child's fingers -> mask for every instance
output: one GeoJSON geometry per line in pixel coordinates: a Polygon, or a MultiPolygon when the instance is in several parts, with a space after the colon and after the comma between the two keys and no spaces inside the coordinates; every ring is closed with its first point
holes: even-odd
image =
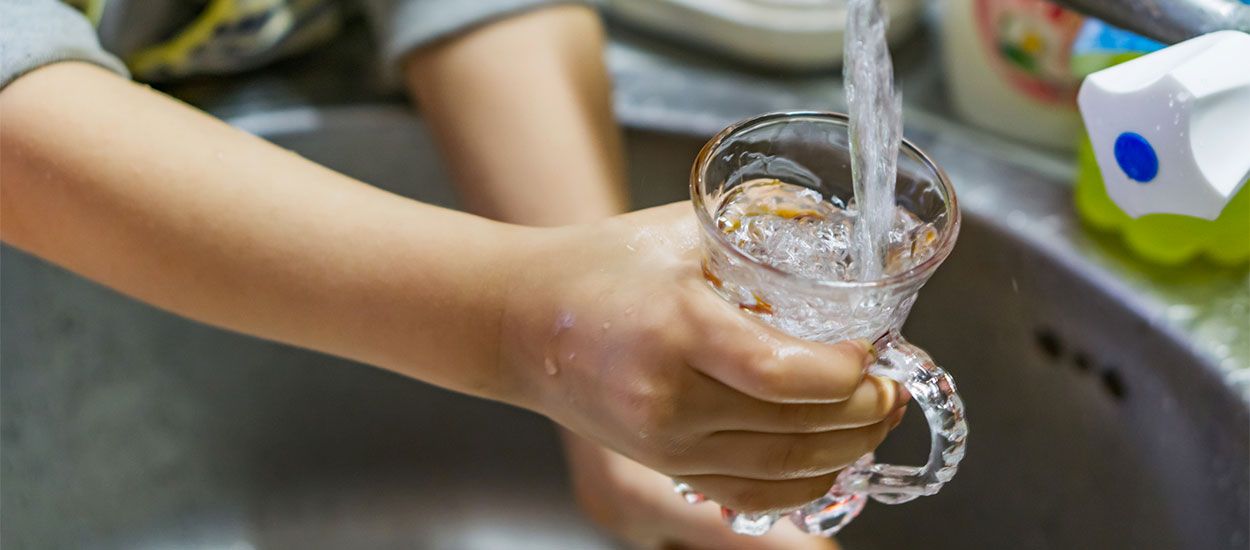
{"type": "Polygon", "coordinates": [[[906,401],[906,393],[897,382],[876,376],[866,376],[847,400],[836,403],[778,403],[760,400],[740,393],[713,380],[707,385],[694,385],[688,398],[693,416],[701,419],[698,426],[711,430],[734,430],[776,433],[814,433],[863,427],[881,422],[906,401]]]}
{"type": "Polygon", "coordinates": [[[734,431],[717,432],[696,443],[685,455],[691,462],[690,466],[675,465],[674,473],[709,473],[761,480],[791,480],[829,474],[853,463],[860,457],[874,450],[884,439],[891,427],[891,423],[879,422],[865,427],[808,434],[781,434],[734,431]]]}
{"type": "Polygon", "coordinates": [[[690,485],[710,500],[731,509],[744,512],[762,512],[778,510],[796,509],[824,495],[833,485],[836,479],[836,472],[811,478],[767,481],[720,475],[706,475],[680,476],[679,480],[690,485]]]}

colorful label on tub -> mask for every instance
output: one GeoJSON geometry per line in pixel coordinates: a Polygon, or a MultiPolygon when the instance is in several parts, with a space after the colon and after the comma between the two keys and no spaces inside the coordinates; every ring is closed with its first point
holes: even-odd
{"type": "Polygon", "coordinates": [[[1071,65],[1074,75],[1082,78],[1098,71],[1158,50],[1166,46],[1158,42],[1118,28],[1094,18],[1088,18],[1083,25],[1072,47],[1071,65]]]}
{"type": "Polygon", "coordinates": [[[1045,103],[1073,104],[1080,81],[1074,74],[1071,67],[1072,46],[1082,27],[1084,17],[1044,0],[976,0],[974,7],[979,33],[996,69],[1014,88],[1032,98],[1045,103]]]}

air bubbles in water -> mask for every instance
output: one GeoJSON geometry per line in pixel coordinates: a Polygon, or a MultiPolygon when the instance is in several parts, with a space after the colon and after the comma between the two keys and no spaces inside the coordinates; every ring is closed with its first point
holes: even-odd
{"type": "MultiPolygon", "coordinates": [[[[841,208],[826,200],[814,190],[773,179],[759,179],[739,185],[726,195],[717,212],[717,225],[735,247],[755,259],[778,269],[809,279],[846,281],[859,279],[858,261],[866,257],[854,237],[863,221],[855,210],[841,208]]],[[[908,270],[930,257],[937,243],[938,232],[932,224],[924,223],[906,209],[892,206],[878,267],[880,275],[889,276],[908,270]]]]}

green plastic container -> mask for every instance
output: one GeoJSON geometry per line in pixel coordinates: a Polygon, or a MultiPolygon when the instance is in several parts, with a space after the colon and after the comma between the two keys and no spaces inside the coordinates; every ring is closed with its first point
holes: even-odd
{"type": "Polygon", "coordinates": [[[1133,219],[1123,212],[1108,195],[1089,140],[1084,137],[1078,147],[1078,169],[1075,188],[1075,205],[1080,216],[1091,226],[1099,230],[1118,233],[1131,251],[1142,258],[1162,265],[1178,265],[1202,256],[1217,264],[1228,266],[1238,266],[1250,263],[1250,183],[1242,187],[1215,221],[1175,214],[1152,214],[1133,219]]]}

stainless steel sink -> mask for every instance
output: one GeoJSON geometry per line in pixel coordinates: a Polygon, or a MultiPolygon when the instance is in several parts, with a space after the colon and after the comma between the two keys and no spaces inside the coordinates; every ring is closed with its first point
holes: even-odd
{"type": "MultiPolygon", "coordinates": [[[[320,548],[587,549],[616,547],[580,516],[571,500],[554,431],[544,419],[509,407],[466,398],[358,364],[214,330],[144,306],[6,247],[0,261],[3,322],[0,326],[0,430],[4,548],[320,548]]],[[[896,507],[873,504],[840,538],[849,549],[967,548],[1244,549],[1250,542],[1250,399],[1244,314],[1250,299],[1245,273],[1202,268],[1161,275],[1118,254],[1114,242],[1085,234],[1069,213],[1065,163],[970,131],[916,107],[908,113],[908,134],[949,171],[962,197],[967,221],[954,255],[925,289],[905,331],[955,374],[967,404],[972,436],[960,473],[939,495],[896,507]],[[1162,313],[1180,307],[1207,324],[1188,325],[1162,313]]],[[[405,107],[392,102],[339,107],[297,107],[224,112],[234,123],[347,174],[424,201],[452,206],[454,200],[425,132],[405,107]]],[[[667,133],[634,129],[628,139],[636,203],[646,206],[685,198],[689,165],[705,134],[735,113],[777,107],[776,100],[732,102],[729,111],[695,113],[683,127],[646,90],[623,83],[617,105],[626,122],[667,121],[667,133]]],[[[924,452],[920,421],[911,417],[881,451],[887,459],[919,461],[924,452]]],[[[804,103],[813,90],[783,100],[804,103]]]]}

